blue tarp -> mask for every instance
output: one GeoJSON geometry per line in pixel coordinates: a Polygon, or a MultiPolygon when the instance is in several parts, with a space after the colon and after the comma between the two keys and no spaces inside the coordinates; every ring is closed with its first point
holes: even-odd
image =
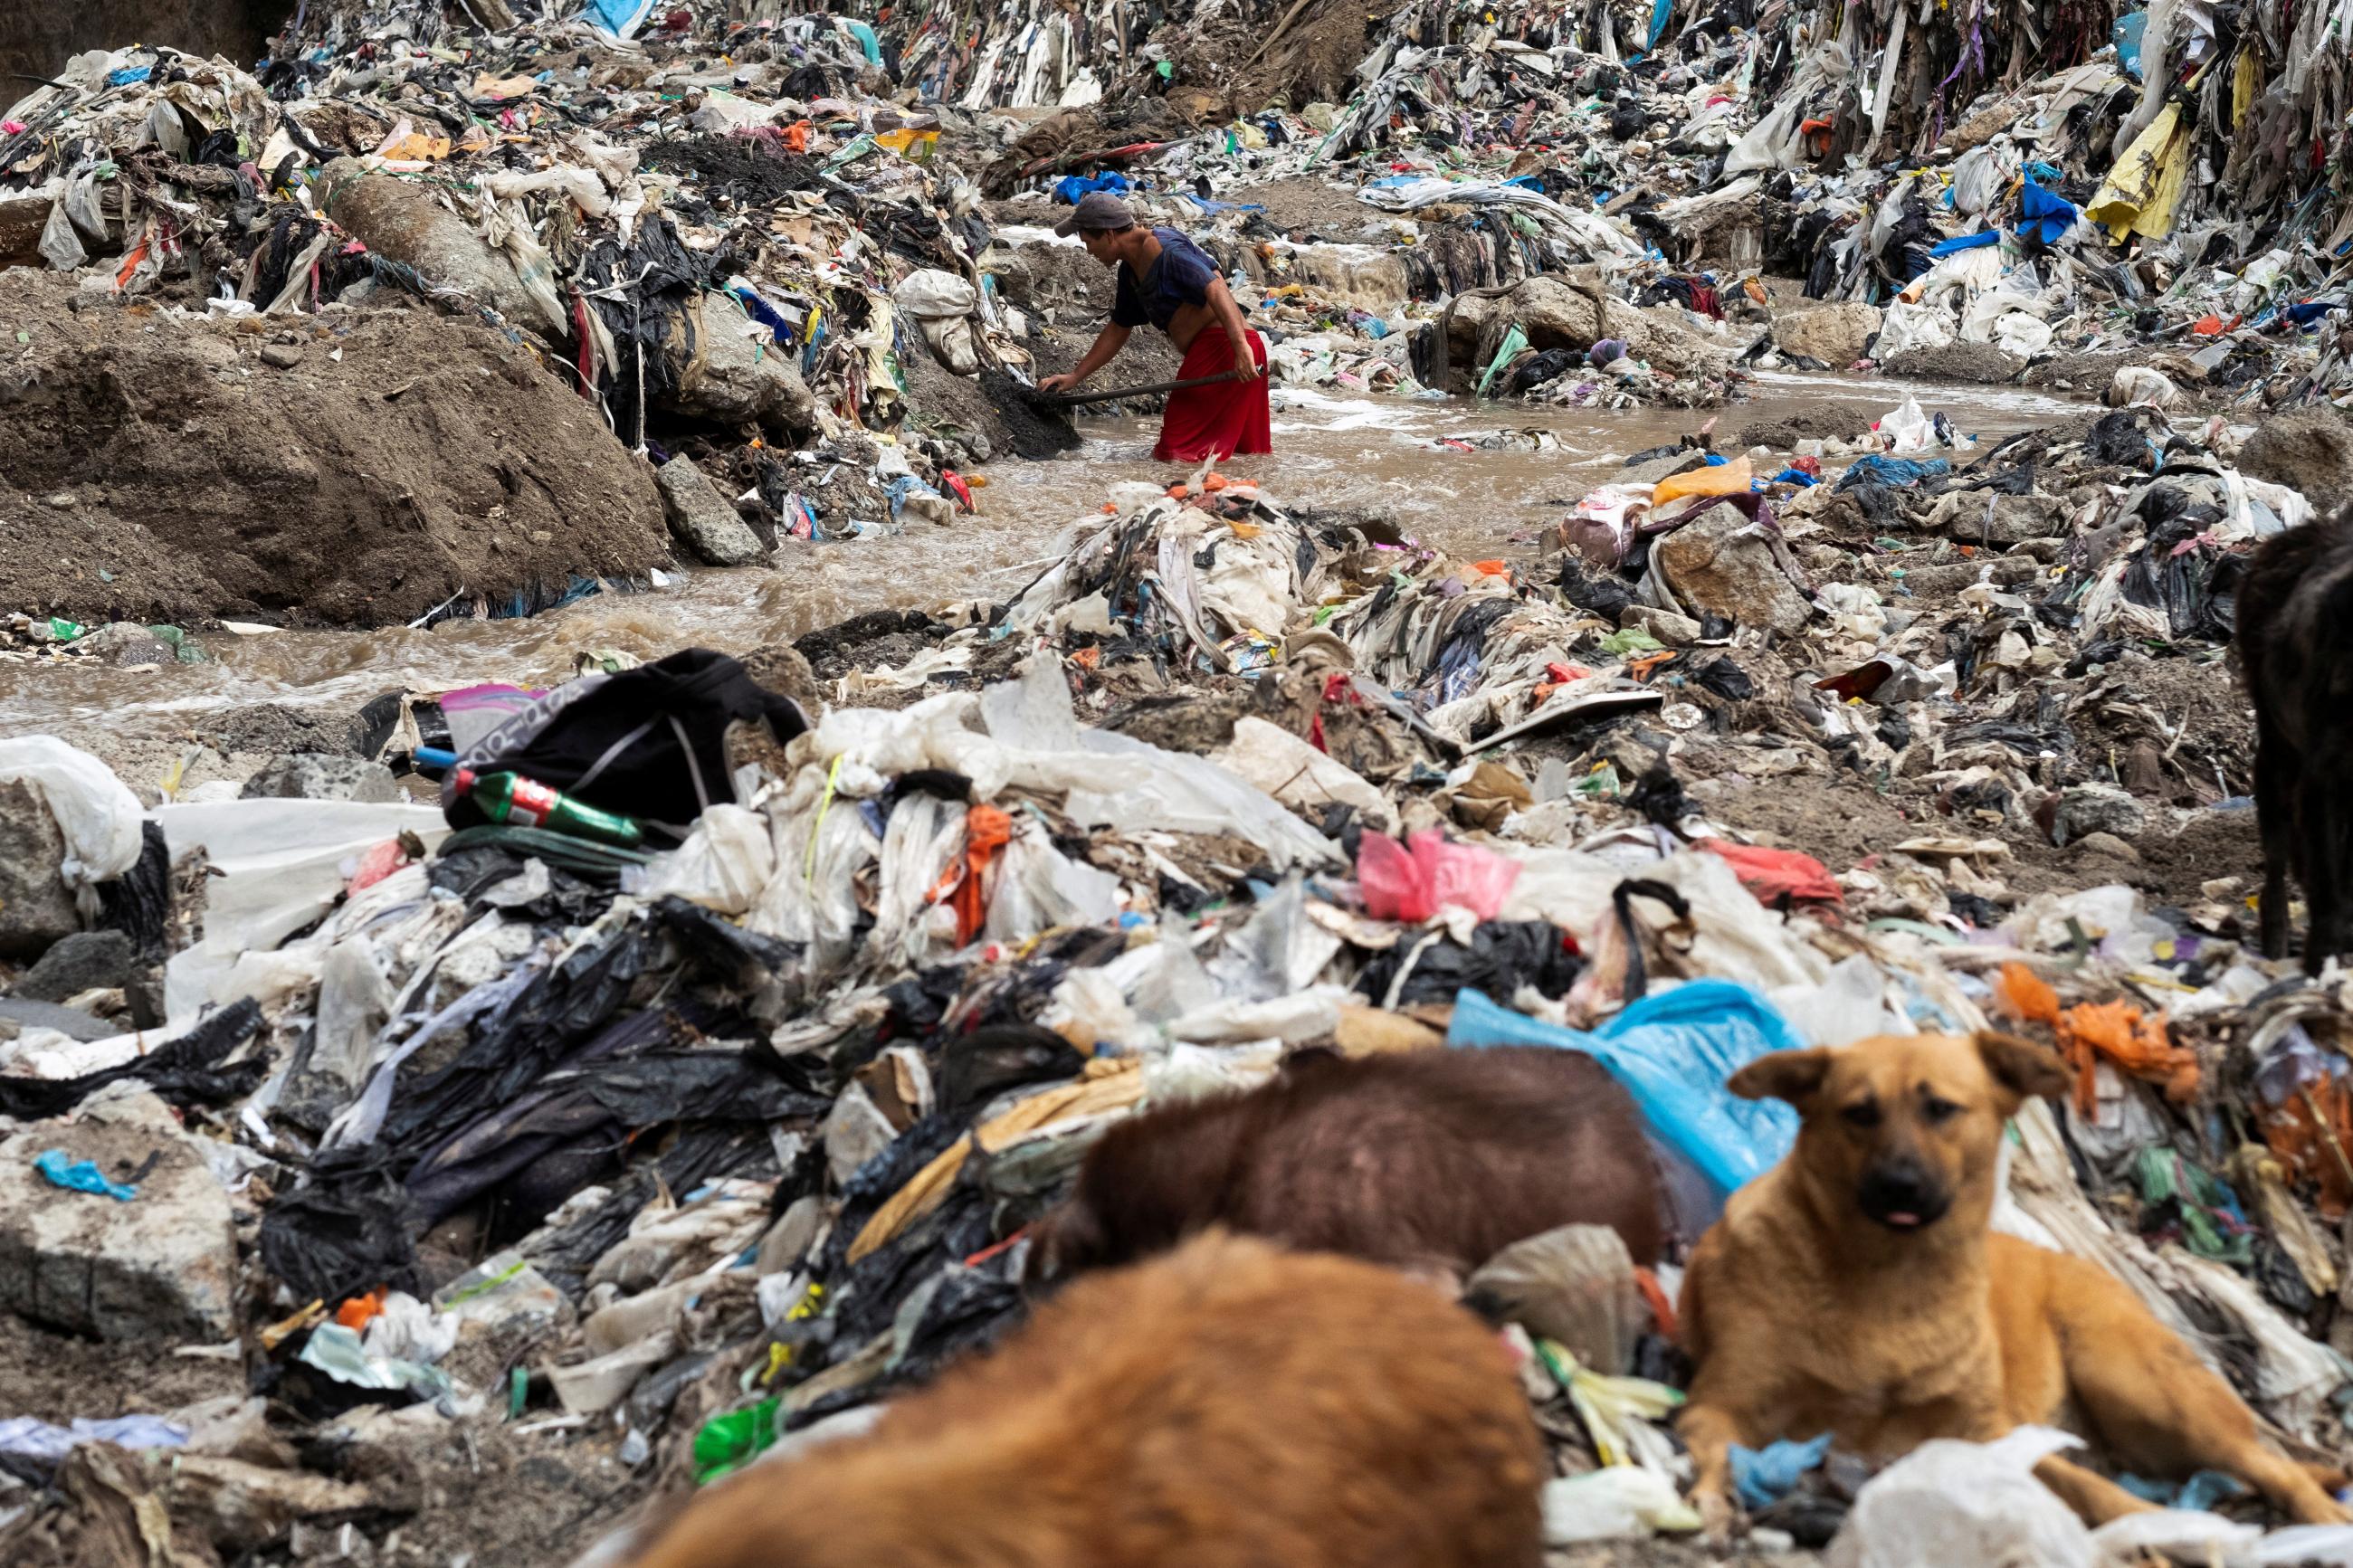
{"type": "Polygon", "coordinates": [[[1930,248],[1929,255],[1935,258],[1941,258],[1962,251],[1995,244],[2000,240],[1999,230],[1986,230],[1943,240],[1930,248]]]}
{"type": "Polygon", "coordinates": [[[1125,195],[1132,187],[1125,176],[1116,172],[1108,172],[1092,177],[1068,175],[1056,183],[1052,188],[1052,200],[1059,204],[1075,205],[1084,195],[1101,191],[1125,195]]]}
{"type": "Polygon", "coordinates": [[[1531,1045],[1578,1050],[1596,1058],[1630,1092],[1655,1138],[1705,1178],[1719,1200],[1777,1163],[1794,1143],[1797,1111],[1780,1101],[1739,1100],[1724,1087],[1736,1070],[1768,1052],[1804,1047],[1805,1040],[1757,992],[1732,982],[1701,978],[1650,995],[1630,1005],[1592,1034],[1570,1030],[1504,1008],[1475,989],[1459,992],[1447,1040],[1451,1047],[1531,1045]]]}
{"type": "Polygon", "coordinates": [[[616,37],[631,37],[654,7],[655,0],[586,0],[586,14],[594,24],[616,37]]]}
{"type": "Polygon", "coordinates": [[[1910,486],[1927,479],[1942,477],[1950,471],[1950,462],[1942,458],[1905,459],[1871,453],[1857,458],[1840,479],[1836,489],[1841,491],[1863,484],[1910,486]]]}
{"type": "Polygon", "coordinates": [[[2073,205],[2048,191],[2030,176],[2022,185],[2021,195],[2021,220],[2017,232],[2021,237],[2037,239],[2047,245],[2056,243],[2078,222],[2079,211],[2073,205]]]}

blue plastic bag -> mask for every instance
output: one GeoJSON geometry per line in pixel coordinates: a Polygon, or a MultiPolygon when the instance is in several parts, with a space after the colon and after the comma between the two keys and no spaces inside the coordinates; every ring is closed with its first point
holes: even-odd
{"type": "Polygon", "coordinates": [[[1061,205],[1076,205],[1084,195],[1097,192],[1125,194],[1133,188],[1124,174],[1114,171],[1092,176],[1067,175],[1053,185],[1051,193],[1053,201],[1061,205]]]}
{"type": "Polygon", "coordinates": [[[2112,41],[2116,46],[2119,67],[2136,81],[2143,79],[2142,47],[2148,14],[2145,9],[2116,17],[2112,29],[2112,41]]]}
{"type": "Polygon", "coordinates": [[[655,0],[587,0],[586,16],[600,28],[618,37],[630,38],[653,9],[655,0]]]}
{"type": "Polygon", "coordinates": [[[1963,251],[1997,244],[2000,237],[1998,230],[1990,229],[1956,237],[1941,241],[1930,248],[1929,254],[1936,258],[1942,258],[1963,251]]]}
{"type": "Polygon", "coordinates": [[[2036,238],[2046,244],[2054,244],[2073,227],[2079,217],[2078,210],[2073,205],[2052,194],[2029,177],[2022,185],[2021,195],[2021,221],[2016,231],[2021,238],[2036,238]]]}
{"type": "Polygon", "coordinates": [[[1833,1435],[1825,1432],[1809,1442],[1799,1443],[1786,1439],[1776,1441],[1759,1452],[1734,1443],[1729,1448],[1728,1457],[1734,1486],[1744,1506],[1752,1510],[1767,1508],[1789,1494],[1806,1473],[1820,1466],[1831,1449],[1833,1435]]]}
{"type": "Polygon", "coordinates": [[[1950,463],[1943,458],[1917,459],[1897,458],[1877,454],[1867,454],[1856,459],[1841,478],[1836,487],[1841,492],[1862,484],[1909,486],[1927,479],[1943,477],[1950,471],[1950,463]]]}
{"type": "Polygon", "coordinates": [[[1629,1006],[1592,1034],[1559,1027],[1504,1008],[1473,989],[1458,992],[1447,1044],[1456,1047],[1535,1045],[1578,1050],[1594,1057],[1629,1090],[1652,1133],[1667,1151],[1704,1176],[1718,1202],[1778,1163],[1793,1145],[1799,1119],[1794,1109],[1778,1100],[1750,1101],[1733,1096],[1724,1085],[1735,1071],[1762,1055],[1806,1046],[1790,1024],[1757,992],[1730,981],[1703,978],[1653,994],[1629,1006]]]}
{"type": "Polygon", "coordinates": [[[132,1202],[137,1195],[136,1187],[110,1181],[93,1162],[86,1160],[69,1163],[63,1150],[50,1149],[37,1156],[34,1163],[36,1170],[55,1185],[75,1191],[111,1197],[121,1202],[132,1202]]]}

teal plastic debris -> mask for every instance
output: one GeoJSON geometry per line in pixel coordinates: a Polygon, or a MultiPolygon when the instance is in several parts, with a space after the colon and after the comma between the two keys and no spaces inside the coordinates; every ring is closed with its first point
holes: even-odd
{"type": "Polygon", "coordinates": [[[1823,1433],[1809,1442],[1776,1441],[1761,1451],[1734,1444],[1727,1452],[1735,1488],[1743,1504],[1751,1510],[1767,1508],[1794,1490],[1805,1474],[1821,1465],[1831,1446],[1833,1434],[1823,1433]]]}
{"type": "Polygon", "coordinates": [[[653,9],[654,0],[587,0],[586,16],[595,25],[615,37],[625,38],[632,37],[653,9]]]}
{"type": "Polygon", "coordinates": [[[1742,1100],[1725,1089],[1725,1080],[1738,1068],[1766,1053],[1805,1047],[1796,1030],[1761,994],[1734,982],[1702,978],[1654,994],[1630,1005],[1592,1034],[1567,1029],[1504,1008],[1473,989],[1459,992],[1447,1041],[1453,1047],[1536,1045],[1583,1051],[1594,1057],[1630,1091],[1655,1139],[1705,1179],[1718,1201],[1778,1163],[1793,1144],[1799,1118],[1792,1108],[1781,1102],[1742,1100]]]}
{"type": "Polygon", "coordinates": [[[2116,17],[2113,26],[2112,40],[2116,49],[2118,66],[2136,81],[2143,79],[2142,47],[2148,14],[2145,9],[2116,17]]]}
{"type": "Polygon", "coordinates": [[[37,1171],[56,1186],[92,1194],[108,1196],[125,1203],[134,1200],[138,1194],[135,1186],[116,1183],[108,1179],[94,1163],[87,1160],[70,1162],[63,1151],[52,1148],[37,1156],[34,1163],[37,1171]]]}

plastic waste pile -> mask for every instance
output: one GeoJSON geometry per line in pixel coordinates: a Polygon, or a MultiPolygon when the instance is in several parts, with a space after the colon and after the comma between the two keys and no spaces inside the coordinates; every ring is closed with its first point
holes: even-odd
{"type": "MultiPolygon", "coordinates": [[[[1764,1049],[1997,1023],[2050,1037],[2078,1072],[2072,1099],[2023,1112],[2000,1224],[2117,1270],[2285,1433],[2332,1447],[2338,1430],[2348,998],[2251,953],[2242,881],[2162,904],[2116,877],[2153,821],[2244,817],[2245,739],[2183,706],[2184,684],[2216,685],[2234,563],[2306,505],[2223,461],[2231,432],[2133,408],[1987,447],[1909,405],[1818,452],[1646,453],[1562,523],[1567,565],[1455,561],[1366,516],[1324,516],[1204,468],[1179,487],[1119,484],[1002,603],[902,619],[891,661],[860,660],[850,626],[738,659],[699,650],[595,668],[559,687],[396,694],[374,707],[367,773],[406,792],[202,790],[150,811],[90,755],[47,737],[0,742],[0,804],[53,840],[46,882],[0,906],[13,978],[0,1015],[0,1302],[18,1335],[77,1335],[216,1369],[217,1393],[188,1402],[129,1386],[0,1426],[0,1556],[66,1562],[132,1515],[198,1556],[407,1529],[478,1543],[505,1526],[435,1506],[478,1485],[481,1458],[600,1479],[581,1544],[650,1497],[693,1489],[822,1424],[851,1422],[1020,1316],[1029,1234],[1097,1136],[1137,1110],[1266,1082],[1291,1054],[1543,1045],[1589,1052],[1630,1089],[1667,1166],[1682,1237],[1788,1147],[1787,1112],[1730,1099],[1725,1075],[1764,1049]],[[1757,799],[1796,782],[1912,813],[1908,834],[1826,859],[1757,827],[1757,799]]],[[[1535,1245],[1493,1264],[1559,1472],[1546,1499],[1556,1542],[1683,1532],[1670,1264],[1638,1279],[1623,1253],[1535,1245]]],[[[1875,1479],[1851,1457],[1791,1444],[1743,1472],[1758,1542],[1900,1552],[1926,1452],[1875,1479]]],[[[2242,1542],[2253,1527],[2202,1513],[2187,1540],[2242,1542]]]]}

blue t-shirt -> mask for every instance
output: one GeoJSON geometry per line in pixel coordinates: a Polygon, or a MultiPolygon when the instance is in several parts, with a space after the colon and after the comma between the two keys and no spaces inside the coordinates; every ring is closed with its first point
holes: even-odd
{"type": "Polygon", "coordinates": [[[1125,262],[1118,268],[1116,295],[1111,320],[1115,324],[1131,329],[1148,324],[1166,331],[1177,310],[1187,304],[1207,304],[1208,285],[1220,276],[1216,262],[1196,244],[1174,228],[1157,227],[1153,231],[1162,251],[1140,282],[1125,262]]]}

